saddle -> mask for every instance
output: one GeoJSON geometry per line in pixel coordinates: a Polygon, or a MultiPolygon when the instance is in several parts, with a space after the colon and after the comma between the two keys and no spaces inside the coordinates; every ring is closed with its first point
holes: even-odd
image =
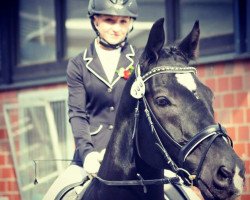
{"type": "Polygon", "coordinates": [[[60,191],[57,195],[55,199],[56,200],[81,200],[82,196],[83,198],[84,193],[91,182],[92,180],[87,177],[80,182],[74,183],[70,185],[67,186],[60,191]]]}

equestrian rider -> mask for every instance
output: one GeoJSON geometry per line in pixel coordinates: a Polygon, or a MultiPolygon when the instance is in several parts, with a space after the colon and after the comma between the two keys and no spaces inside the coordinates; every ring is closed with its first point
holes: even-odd
{"type": "Polygon", "coordinates": [[[50,200],[55,198],[59,192],[73,184],[81,183],[87,174],[95,174],[98,172],[105,148],[110,138],[114,125],[115,117],[123,89],[126,82],[127,77],[124,72],[130,72],[133,67],[138,63],[139,53],[134,47],[127,42],[127,37],[129,33],[133,28],[133,23],[138,15],[136,0],[89,0],[88,12],[91,24],[97,36],[86,50],[75,57],[69,60],[67,71],[67,80],[69,95],[68,99],[69,115],[69,119],[74,137],[75,143],[75,151],[72,163],[56,180],[52,185],[43,200],[50,200]]]}

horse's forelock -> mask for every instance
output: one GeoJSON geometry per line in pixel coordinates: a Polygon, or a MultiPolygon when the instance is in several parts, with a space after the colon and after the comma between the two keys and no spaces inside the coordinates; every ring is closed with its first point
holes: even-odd
{"type": "Polygon", "coordinates": [[[162,54],[163,58],[173,58],[176,62],[180,62],[185,65],[187,65],[189,62],[189,60],[185,53],[180,50],[177,46],[172,46],[168,47],[164,49],[164,53],[162,54]]]}

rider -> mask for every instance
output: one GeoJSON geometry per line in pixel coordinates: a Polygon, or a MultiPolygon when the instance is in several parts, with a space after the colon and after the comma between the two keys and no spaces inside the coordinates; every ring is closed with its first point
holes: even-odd
{"type": "Polygon", "coordinates": [[[69,112],[69,119],[74,137],[76,146],[73,161],[69,167],[60,175],[52,185],[43,200],[49,200],[53,199],[64,189],[73,184],[81,183],[87,174],[95,174],[98,172],[103,155],[113,129],[115,117],[123,88],[126,82],[127,76],[123,76],[134,67],[138,63],[139,54],[134,47],[127,42],[127,37],[129,33],[133,28],[133,23],[138,15],[137,4],[136,0],[89,0],[88,12],[91,24],[97,36],[87,49],[69,61],[67,69],[67,80],[69,95],[68,102],[69,112]]]}

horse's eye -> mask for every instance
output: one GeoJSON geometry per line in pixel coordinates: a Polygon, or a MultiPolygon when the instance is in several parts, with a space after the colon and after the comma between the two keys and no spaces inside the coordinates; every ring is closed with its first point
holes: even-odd
{"type": "Polygon", "coordinates": [[[154,100],[156,100],[156,104],[159,106],[163,107],[166,106],[170,106],[171,104],[171,103],[168,98],[164,96],[159,96],[161,97],[158,97],[154,100]]]}

